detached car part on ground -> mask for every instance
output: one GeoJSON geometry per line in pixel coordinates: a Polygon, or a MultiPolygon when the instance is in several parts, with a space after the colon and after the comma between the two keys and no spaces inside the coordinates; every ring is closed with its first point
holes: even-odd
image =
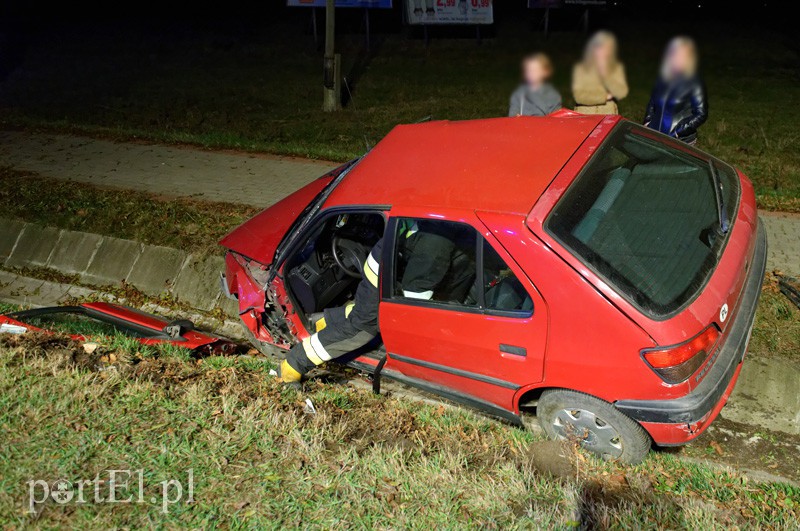
{"type": "Polygon", "coordinates": [[[718,415],[735,386],[747,347],[765,268],[767,239],[758,219],[752,184],[738,170],[703,152],[615,116],[585,116],[563,111],[542,119],[525,117],[398,126],[365,156],[318,179],[250,220],[221,240],[228,251],[223,289],[239,302],[241,319],[257,346],[274,345],[285,349],[313,333],[308,317],[326,308],[346,303],[352,296],[366,252],[383,235],[379,320],[382,341],[339,362],[468,404],[515,423],[525,423],[534,413],[549,436],[575,439],[600,455],[633,463],[641,461],[653,443],[662,446],[683,445],[697,437],[718,415]],[[467,296],[454,299],[446,293],[433,293],[429,301],[405,297],[400,282],[401,259],[396,255],[402,227],[417,221],[440,224],[474,269],[474,285],[467,296]]]}
{"type": "Polygon", "coordinates": [[[0,316],[0,333],[22,334],[31,331],[65,332],[75,339],[84,340],[96,335],[111,336],[121,334],[135,339],[145,345],[168,343],[204,354],[223,354],[236,352],[238,346],[230,341],[210,334],[195,330],[193,322],[186,320],[169,321],[158,316],[117,304],[101,302],[95,302],[72,306],[46,307],[16,312],[0,316]]]}

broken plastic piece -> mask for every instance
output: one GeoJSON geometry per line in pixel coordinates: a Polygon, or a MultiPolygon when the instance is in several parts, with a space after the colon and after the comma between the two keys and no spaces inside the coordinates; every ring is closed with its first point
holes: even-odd
{"type": "Polygon", "coordinates": [[[13,334],[17,335],[25,333],[27,331],[27,327],[6,323],[2,323],[4,324],[0,324],[0,333],[6,333],[13,334]]]}

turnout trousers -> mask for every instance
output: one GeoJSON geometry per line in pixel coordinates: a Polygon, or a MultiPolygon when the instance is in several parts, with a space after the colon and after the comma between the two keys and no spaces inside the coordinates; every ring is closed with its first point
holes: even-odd
{"type": "Polygon", "coordinates": [[[316,332],[292,347],[287,355],[286,361],[291,369],[302,376],[318,365],[349,353],[362,347],[378,335],[378,309],[379,303],[378,282],[382,243],[381,239],[371,250],[363,267],[362,277],[357,288],[354,301],[344,306],[324,310],[324,317],[315,323],[316,332]]]}

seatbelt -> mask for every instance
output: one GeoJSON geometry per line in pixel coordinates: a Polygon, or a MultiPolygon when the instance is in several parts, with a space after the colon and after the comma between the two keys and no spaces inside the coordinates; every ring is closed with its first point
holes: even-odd
{"type": "Polygon", "coordinates": [[[384,366],[387,360],[388,353],[382,357],[378,363],[374,372],[373,373],[373,377],[372,386],[374,394],[380,394],[380,390],[381,386],[380,383],[381,373],[384,366]]]}

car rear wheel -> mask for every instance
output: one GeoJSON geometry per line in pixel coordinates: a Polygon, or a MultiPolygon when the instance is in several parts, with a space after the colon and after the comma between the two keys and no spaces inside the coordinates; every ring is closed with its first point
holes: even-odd
{"type": "Polygon", "coordinates": [[[555,439],[574,440],[586,449],[606,459],[617,460],[630,464],[639,464],[649,452],[652,442],[650,437],[640,425],[616,409],[609,403],[586,394],[567,390],[550,390],[543,393],[538,402],[536,412],[538,420],[548,437],[555,439]]]}

